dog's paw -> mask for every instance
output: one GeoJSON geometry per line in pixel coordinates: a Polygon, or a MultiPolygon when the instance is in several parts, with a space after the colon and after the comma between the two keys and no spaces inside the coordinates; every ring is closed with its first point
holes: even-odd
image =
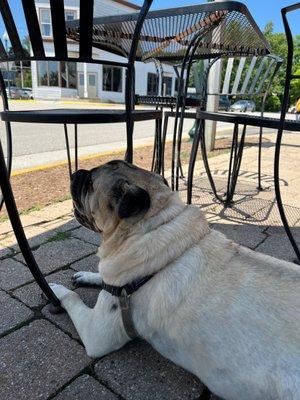
{"type": "Polygon", "coordinates": [[[62,301],[61,300],[70,294],[74,293],[73,292],[64,286],[60,284],[52,283],[48,284],[58,299],[58,300],[62,301]]]}
{"type": "Polygon", "coordinates": [[[72,282],[74,286],[74,287],[91,286],[101,286],[102,281],[99,273],[95,273],[86,271],[82,271],[75,273],[72,278],[72,282]]]}

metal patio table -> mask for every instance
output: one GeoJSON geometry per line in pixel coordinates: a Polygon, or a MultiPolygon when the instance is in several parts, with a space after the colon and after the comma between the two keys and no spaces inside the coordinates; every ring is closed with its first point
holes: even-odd
{"type": "MultiPolygon", "coordinates": [[[[270,53],[269,45],[244,4],[233,1],[199,4],[201,5],[174,8],[154,11],[149,12],[142,27],[139,44],[136,55],[136,60],[147,63],[154,62],[159,78],[159,96],[137,96],[138,103],[153,105],[157,108],[174,108],[175,124],[172,157],[172,187],[178,189],[178,173],[181,168],[180,157],[181,138],[184,118],[194,118],[191,114],[185,112],[189,99],[186,99],[188,80],[192,64],[198,59],[210,59],[209,67],[205,72],[207,77],[211,65],[220,57],[233,56],[262,56],[270,53]],[[178,77],[178,94],[176,98],[162,96],[162,77],[163,71],[162,62],[169,63],[173,66],[178,77]]],[[[128,14],[110,17],[101,17],[93,19],[93,46],[100,49],[111,51],[121,56],[125,56],[128,52],[137,14],[128,14]]],[[[69,21],[67,33],[69,37],[75,40],[80,40],[80,29],[77,21],[69,21]]],[[[201,110],[205,109],[206,89],[204,84],[202,100],[198,105],[201,110]]],[[[163,157],[163,146],[159,142],[157,152],[163,157]]],[[[163,158],[159,165],[164,165],[163,158]]],[[[168,122],[165,118],[165,128],[168,122]]],[[[208,79],[203,79],[204,83],[208,79]]],[[[164,128],[164,137],[166,133],[164,128]]]]}

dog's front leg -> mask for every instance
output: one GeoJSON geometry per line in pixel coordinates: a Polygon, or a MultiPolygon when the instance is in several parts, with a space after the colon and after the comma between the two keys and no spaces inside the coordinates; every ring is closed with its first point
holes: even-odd
{"type": "Polygon", "coordinates": [[[71,319],[85,347],[87,354],[91,357],[100,357],[113,351],[118,349],[130,340],[126,334],[123,325],[120,311],[117,299],[105,292],[100,292],[96,305],[93,309],[86,306],[80,298],[78,294],[66,288],[62,285],[52,283],[50,286],[60,301],[62,306],[67,312],[71,319]]]}

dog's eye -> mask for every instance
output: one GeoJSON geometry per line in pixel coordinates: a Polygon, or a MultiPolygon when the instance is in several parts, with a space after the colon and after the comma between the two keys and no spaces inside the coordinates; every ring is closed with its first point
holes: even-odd
{"type": "Polygon", "coordinates": [[[114,210],[113,206],[111,202],[108,203],[108,207],[112,212],[114,210]]]}

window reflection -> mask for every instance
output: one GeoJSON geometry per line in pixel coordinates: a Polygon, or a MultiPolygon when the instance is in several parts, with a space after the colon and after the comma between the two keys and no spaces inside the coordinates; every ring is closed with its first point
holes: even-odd
{"type": "Polygon", "coordinates": [[[72,62],[66,63],[67,62],[47,61],[40,61],[37,63],[38,67],[37,69],[38,75],[38,86],[47,86],[67,88],[71,88],[75,89],[77,88],[76,67],[76,63],[72,62]]]}

